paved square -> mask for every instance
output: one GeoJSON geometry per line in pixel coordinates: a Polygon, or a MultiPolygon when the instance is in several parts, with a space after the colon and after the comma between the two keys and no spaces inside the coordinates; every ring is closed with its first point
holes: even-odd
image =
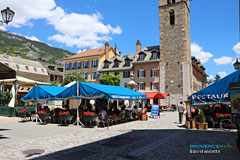
{"type": "Polygon", "coordinates": [[[240,160],[240,153],[236,147],[236,131],[226,132],[219,130],[209,130],[205,131],[191,130],[184,129],[183,124],[178,124],[178,116],[177,112],[163,112],[160,119],[150,119],[147,121],[135,121],[121,124],[109,127],[109,131],[107,128],[84,128],[71,125],[69,126],[59,126],[55,124],[39,125],[34,122],[19,123],[17,118],[12,118],[0,117],[0,160],[11,159],[17,160],[22,159],[37,159],[41,160],[50,159],[104,159],[158,159],[201,159],[223,159],[240,160]],[[189,145],[221,145],[224,144],[229,144],[231,147],[220,148],[220,153],[190,153],[192,148],[189,145]]]}

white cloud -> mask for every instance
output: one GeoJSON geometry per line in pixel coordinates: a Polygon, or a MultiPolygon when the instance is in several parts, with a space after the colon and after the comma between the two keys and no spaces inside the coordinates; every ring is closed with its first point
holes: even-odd
{"type": "Polygon", "coordinates": [[[33,36],[25,36],[25,38],[35,41],[39,41],[40,43],[40,41],[37,37],[33,36]]]}
{"type": "Polygon", "coordinates": [[[240,54],[240,42],[237,43],[237,44],[233,46],[233,49],[236,54],[240,54]]]}
{"type": "Polygon", "coordinates": [[[215,58],[214,61],[217,65],[223,65],[232,64],[233,60],[233,58],[232,57],[228,57],[224,56],[220,58],[215,58]]]}
{"type": "Polygon", "coordinates": [[[2,31],[6,31],[6,28],[2,26],[1,25],[0,23],[0,30],[2,31]]]}
{"type": "Polygon", "coordinates": [[[53,40],[65,44],[70,47],[75,46],[81,48],[88,47],[93,48],[103,46],[104,42],[112,39],[111,35],[116,34],[121,34],[122,30],[119,26],[113,27],[109,24],[103,24],[103,16],[99,13],[90,14],[72,13],[66,13],[63,8],[57,6],[54,0],[34,0],[34,6],[32,0],[21,0],[21,4],[17,1],[2,0],[1,3],[2,6],[9,6],[13,10],[14,10],[16,14],[13,20],[14,21],[8,24],[16,27],[20,27],[24,25],[34,26],[32,20],[41,19],[45,19],[49,25],[53,25],[55,29],[58,33],[47,38],[50,40],[53,40]]]}
{"type": "Polygon", "coordinates": [[[218,75],[222,78],[226,76],[228,74],[224,71],[222,72],[218,72],[218,75]]]}
{"type": "Polygon", "coordinates": [[[207,52],[203,51],[203,47],[202,47],[195,43],[192,43],[191,46],[191,51],[192,55],[196,57],[198,59],[200,59],[201,63],[205,63],[208,62],[211,57],[214,57],[212,56],[214,55],[209,52],[207,52]]]}
{"type": "Polygon", "coordinates": [[[206,78],[208,79],[206,80],[211,81],[215,80],[215,76],[213,75],[208,75],[210,76],[206,78]]]}

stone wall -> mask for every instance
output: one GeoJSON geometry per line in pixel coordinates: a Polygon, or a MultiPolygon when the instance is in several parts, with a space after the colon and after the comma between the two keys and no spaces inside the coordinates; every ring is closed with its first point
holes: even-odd
{"type": "Polygon", "coordinates": [[[162,69],[160,73],[165,75],[160,75],[160,77],[165,79],[160,79],[160,81],[165,81],[160,86],[166,88],[161,88],[160,90],[170,94],[171,102],[177,103],[184,97],[184,101],[186,96],[191,93],[192,88],[191,55],[191,51],[190,28],[190,24],[188,3],[177,1],[178,3],[167,5],[167,0],[165,1],[159,0],[160,8],[159,6],[160,28],[160,65],[162,69]],[[175,12],[175,24],[170,26],[170,18],[169,11],[173,9],[175,12]]]}

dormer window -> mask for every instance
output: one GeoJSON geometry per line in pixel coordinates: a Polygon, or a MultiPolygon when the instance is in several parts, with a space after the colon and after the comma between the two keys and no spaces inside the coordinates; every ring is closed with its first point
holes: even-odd
{"type": "Polygon", "coordinates": [[[25,66],[26,70],[29,70],[29,67],[27,66],[25,66]]]}
{"type": "Polygon", "coordinates": [[[104,67],[102,68],[109,68],[109,62],[104,62],[104,67]]]}
{"type": "Polygon", "coordinates": [[[35,67],[34,66],[34,71],[37,72],[37,68],[35,67]]]}
{"type": "Polygon", "coordinates": [[[129,67],[130,65],[130,60],[128,59],[125,60],[125,65],[123,66],[129,67]]]}
{"type": "Polygon", "coordinates": [[[48,66],[49,69],[54,71],[54,66],[48,66]]]}
{"type": "Polygon", "coordinates": [[[153,60],[158,59],[158,53],[154,53],[153,52],[152,57],[153,60]]]}
{"type": "Polygon", "coordinates": [[[113,65],[114,68],[119,67],[119,60],[116,59],[114,62],[114,67],[113,65]]]}
{"type": "Polygon", "coordinates": [[[145,54],[140,54],[139,57],[139,61],[143,61],[145,58],[145,54]]]}

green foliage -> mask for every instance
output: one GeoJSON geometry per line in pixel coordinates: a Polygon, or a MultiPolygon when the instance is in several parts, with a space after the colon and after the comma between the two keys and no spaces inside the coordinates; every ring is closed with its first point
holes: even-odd
{"type": "Polygon", "coordinates": [[[101,85],[102,84],[109,85],[119,86],[120,84],[120,76],[118,75],[114,76],[116,75],[108,74],[104,74],[100,80],[101,85]]]}
{"type": "Polygon", "coordinates": [[[203,110],[200,110],[200,123],[205,123],[205,118],[203,110]]]}
{"type": "Polygon", "coordinates": [[[52,81],[51,84],[51,86],[59,86],[59,83],[55,81],[52,81]]]}
{"type": "Polygon", "coordinates": [[[12,56],[16,56],[17,51],[18,52],[21,52],[21,57],[25,59],[30,59],[32,58],[27,58],[26,53],[30,51],[30,49],[38,54],[39,59],[41,59],[43,57],[51,57],[52,59],[46,62],[53,63],[55,63],[55,60],[63,59],[64,58],[68,56],[66,55],[73,55],[73,53],[69,52],[69,51],[57,48],[52,47],[44,43],[27,39],[24,37],[12,34],[7,32],[1,31],[0,32],[0,54],[6,53],[7,52],[12,56]]]}
{"type": "Polygon", "coordinates": [[[222,78],[218,75],[216,75],[215,78],[214,82],[216,82],[222,78]]]}
{"type": "Polygon", "coordinates": [[[62,86],[68,85],[67,84],[72,82],[75,81],[85,82],[85,79],[81,76],[80,75],[80,74],[76,72],[73,72],[69,74],[70,75],[65,76],[63,81],[62,86]]]}

